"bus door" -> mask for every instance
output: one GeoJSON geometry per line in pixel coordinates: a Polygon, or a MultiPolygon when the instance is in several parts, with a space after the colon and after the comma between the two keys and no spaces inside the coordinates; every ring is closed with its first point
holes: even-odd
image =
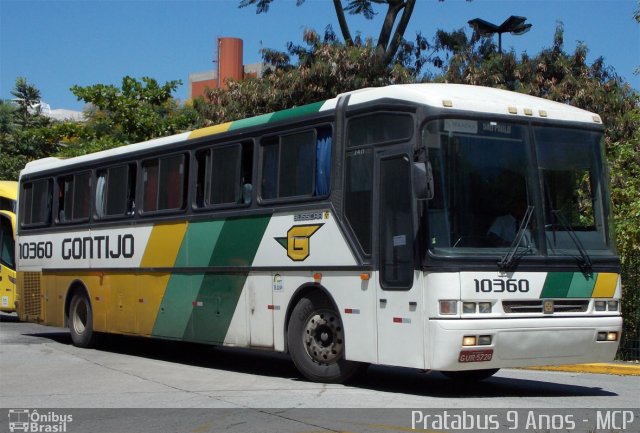
{"type": "Polygon", "coordinates": [[[413,214],[414,202],[411,179],[413,161],[408,153],[397,151],[386,150],[376,153],[376,166],[377,192],[374,230],[377,231],[378,266],[379,270],[377,281],[377,305],[378,363],[418,368],[424,368],[423,334],[424,330],[422,292],[422,273],[415,269],[414,258],[415,224],[413,214]]]}
{"type": "Polygon", "coordinates": [[[14,233],[11,218],[6,213],[0,213],[0,311],[11,312],[15,311],[15,280],[16,275],[15,271],[14,238],[14,233]]]}

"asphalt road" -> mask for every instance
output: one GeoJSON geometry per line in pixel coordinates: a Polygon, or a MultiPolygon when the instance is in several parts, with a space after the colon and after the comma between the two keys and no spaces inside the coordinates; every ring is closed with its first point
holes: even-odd
{"type": "MultiPolygon", "coordinates": [[[[96,349],[80,349],[72,346],[67,330],[17,322],[15,317],[2,314],[0,318],[0,408],[56,408],[70,413],[79,408],[127,408],[109,412],[79,411],[75,418],[75,424],[66,431],[118,431],[119,421],[127,431],[138,431],[120,420],[134,418],[147,427],[139,431],[313,431],[403,431],[412,429],[412,408],[444,411],[470,408],[483,409],[485,413],[501,409],[531,410],[565,411],[563,416],[580,412],[581,408],[604,409],[630,409],[635,415],[633,429],[640,425],[639,400],[640,376],[624,376],[513,369],[504,369],[493,377],[475,385],[455,384],[438,373],[425,374],[409,369],[374,366],[363,376],[347,385],[320,384],[304,381],[286,356],[271,353],[124,337],[109,337],[96,349]],[[168,409],[192,408],[174,416],[168,409]],[[175,419],[189,419],[186,428],[175,419]],[[149,428],[149,422],[157,422],[156,428],[149,428]],[[165,408],[161,412],[143,408],[165,408]],[[333,425],[341,419],[348,424],[333,425]]],[[[418,425],[433,432],[433,425],[418,425]]],[[[506,411],[499,418],[506,424],[506,411]]]]}

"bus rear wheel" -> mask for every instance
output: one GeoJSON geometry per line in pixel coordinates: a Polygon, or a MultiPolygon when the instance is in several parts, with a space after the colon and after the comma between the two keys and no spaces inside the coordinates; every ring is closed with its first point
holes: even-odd
{"type": "Polygon", "coordinates": [[[315,382],[334,383],[342,383],[346,381],[359,371],[363,364],[358,362],[344,360],[344,350],[345,346],[344,331],[340,315],[330,301],[325,296],[311,295],[301,298],[294,308],[288,326],[288,333],[287,338],[290,355],[297,369],[308,379],[315,382]]]}
{"type": "Polygon", "coordinates": [[[477,382],[488,378],[492,376],[500,370],[496,368],[496,369],[469,370],[465,371],[442,371],[440,372],[450,379],[460,383],[467,382],[477,382]]]}
{"type": "Polygon", "coordinates": [[[84,348],[89,347],[93,344],[94,340],[93,321],[93,317],[91,305],[87,296],[83,293],[76,292],[71,301],[68,316],[68,322],[72,341],[75,346],[84,348]]]}

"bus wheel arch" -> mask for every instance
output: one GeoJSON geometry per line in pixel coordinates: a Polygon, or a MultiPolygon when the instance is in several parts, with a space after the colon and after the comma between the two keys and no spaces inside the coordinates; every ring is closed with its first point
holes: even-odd
{"type": "Polygon", "coordinates": [[[322,286],[314,284],[299,287],[288,307],[285,325],[285,340],[288,351],[297,369],[308,379],[316,382],[335,383],[345,382],[360,370],[362,363],[344,360],[344,351],[345,347],[344,330],[341,317],[334,300],[322,286]]]}
{"type": "Polygon", "coordinates": [[[75,346],[86,348],[92,346],[95,341],[95,333],[93,327],[93,311],[90,298],[86,286],[81,281],[77,280],[70,285],[65,302],[65,325],[69,328],[72,341],[75,346]]]}

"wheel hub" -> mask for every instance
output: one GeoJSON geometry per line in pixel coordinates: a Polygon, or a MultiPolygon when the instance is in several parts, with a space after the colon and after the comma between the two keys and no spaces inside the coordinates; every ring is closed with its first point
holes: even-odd
{"type": "Polygon", "coordinates": [[[304,346],[308,354],[316,363],[327,364],[337,361],[341,356],[344,345],[343,329],[339,316],[333,312],[324,310],[316,312],[310,316],[305,325],[303,338],[304,342],[304,346]]]}

